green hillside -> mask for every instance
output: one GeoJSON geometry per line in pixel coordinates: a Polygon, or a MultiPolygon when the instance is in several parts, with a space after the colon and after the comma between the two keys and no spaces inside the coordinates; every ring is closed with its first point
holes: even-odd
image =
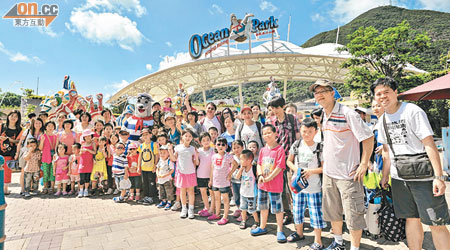
{"type": "MultiPolygon", "coordinates": [[[[372,26],[381,31],[382,30],[396,25],[404,20],[408,21],[412,29],[421,32],[426,32],[431,39],[431,47],[419,54],[422,58],[421,62],[414,66],[428,71],[439,70],[439,56],[447,53],[450,48],[450,13],[426,10],[410,10],[393,6],[383,6],[372,9],[362,14],[344,26],[340,27],[339,40],[340,44],[346,45],[349,41],[347,36],[362,26],[372,26]]],[[[334,43],[336,39],[337,28],[329,31],[320,33],[304,43],[301,47],[309,47],[324,43],[334,43]]]]}

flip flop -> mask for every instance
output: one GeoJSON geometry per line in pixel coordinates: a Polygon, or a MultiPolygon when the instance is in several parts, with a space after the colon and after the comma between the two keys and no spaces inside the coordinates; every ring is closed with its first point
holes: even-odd
{"type": "Polygon", "coordinates": [[[300,240],[304,240],[305,238],[305,236],[301,236],[297,234],[299,233],[295,232],[291,234],[290,234],[287,239],[288,242],[296,242],[300,240]]]}

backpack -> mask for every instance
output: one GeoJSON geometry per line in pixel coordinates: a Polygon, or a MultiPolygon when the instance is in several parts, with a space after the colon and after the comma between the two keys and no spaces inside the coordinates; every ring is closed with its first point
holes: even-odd
{"type": "MultiPolygon", "coordinates": [[[[256,126],[258,131],[260,141],[262,142],[262,145],[264,145],[262,134],[262,125],[259,121],[255,121],[256,126]]],[[[238,130],[239,139],[242,140],[241,132],[242,132],[244,126],[244,122],[243,122],[239,125],[238,130]]]]}
{"type": "MultiPolygon", "coordinates": [[[[293,125],[292,126],[291,133],[292,133],[292,137],[295,141],[296,138],[296,135],[294,127],[295,123],[295,119],[293,115],[291,114],[286,114],[285,112],[285,119],[287,119],[289,124],[293,125]]],[[[274,125],[277,129],[276,122],[277,119],[275,115],[271,120],[272,125],[274,125]]]]}

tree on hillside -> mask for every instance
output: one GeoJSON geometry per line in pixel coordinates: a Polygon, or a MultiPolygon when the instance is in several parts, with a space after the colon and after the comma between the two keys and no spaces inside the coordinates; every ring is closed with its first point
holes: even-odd
{"type": "Polygon", "coordinates": [[[413,65],[421,60],[420,56],[412,54],[429,47],[430,39],[425,33],[417,33],[410,29],[410,26],[407,21],[406,20],[394,27],[388,28],[380,32],[371,26],[367,27],[361,27],[349,36],[350,42],[340,50],[348,51],[353,56],[343,63],[342,67],[349,69],[348,77],[345,83],[346,87],[351,89],[357,96],[367,97],[370,93],[370,84],[380,77],[391,77],[401,82],[401,78],[407,75],[405,69],[408,63],[413,65]]]}

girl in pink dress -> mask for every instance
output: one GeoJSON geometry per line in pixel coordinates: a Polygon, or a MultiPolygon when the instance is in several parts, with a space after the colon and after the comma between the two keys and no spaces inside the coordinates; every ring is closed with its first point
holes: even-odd
{"type": "Polygon", "coordinates": [[[53,162],[54,168],[53,173],[55,177],[55,183],[57,187],[57,192],[53,195],[58,196],[62,194],[65,195],[69,194],[66,191],[67,184],[69,181],[69,174],[68,176],[69,168],[69,157],[70,156],[66,155],[67,151],[67,145],[63,144],[59,144],[57,147],[57,154],[55,154],[53,158],[53,162]],[[62,185],[62,190],[61,188],[62,185]]]}
{"type": "Polygon", "coordinates": [[[89,197],[88,187],[89,189],[90,178],[94,163],[94,156],[96,152],[96,146],[94,142],[92,137],[93,133],[90,129],[85,129],[81,135],[82,139],[82,143],[80,161],[78,171],[80,175],[80,189],[78,197],[89,197]]]}

